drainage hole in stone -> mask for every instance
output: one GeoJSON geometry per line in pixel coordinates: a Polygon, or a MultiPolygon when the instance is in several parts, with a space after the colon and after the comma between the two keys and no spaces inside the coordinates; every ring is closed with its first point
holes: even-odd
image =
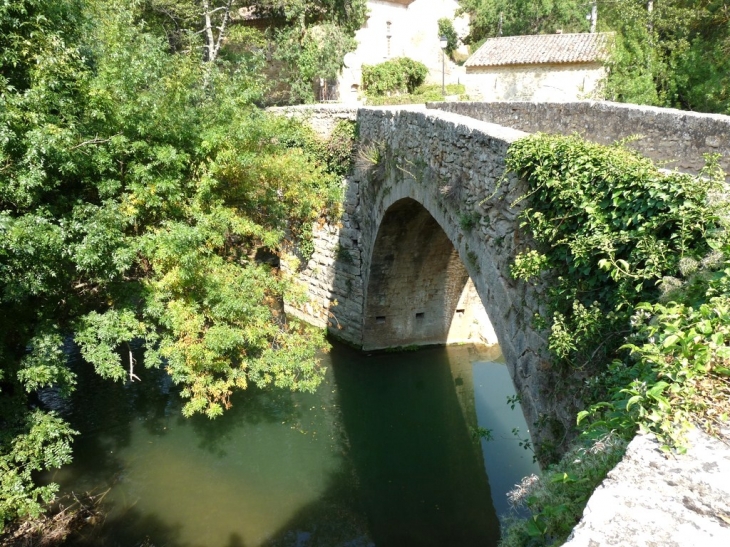
{"type": "Polygon", "coordinates": [[[465,312],[465,309],[457,309],[456,312],[457,316],[463,316],[465,312]]]}
{"type": "Polygon", "coordinates": [[[376,316],[375,320],[376,322],[376,324],[384,324],[386,321],[386,316],[376,316]]]}
{"type": "Polygon", "coordinates": [[[416,313],[416,319],[420,320],[424,318],[424,312],[423,312],[416,313]]]}

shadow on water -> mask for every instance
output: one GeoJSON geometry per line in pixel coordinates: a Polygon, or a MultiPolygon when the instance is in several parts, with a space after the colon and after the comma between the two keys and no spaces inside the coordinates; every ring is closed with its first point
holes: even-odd
{"type": "Polygon", "coordinates": [[[433,348],[411,353],[381,354],[368,360],[343,346],[336,346],[332,353],[333,367],[342,403],[343,420],[351,445],[352,459],[360,480],[360,490],[375,544],[380,546],[495,545],[499,537],[499,528],[478,443],[474,440],[458,399],[446,348],[433,348]]]}
{"type": "Polygon", "coordinates": [[[460,350],[436,348],[404,353],[366,356],[337,343],[325,359],[328,369],[325,381],[316,394],[294,394],[278,390],[238,393],[229,412],[213,422],[203,417],[184,419],[179,412],[183,403],[163,371],[144,371],[143,381],[125,385],[106,382],[91,374],[81,373],[70,420],[82,433],[76,443],[74,463],[54,474],[64,490],[111,489],[105,500],[108,514],[103,524],[69,538],[67,545],[187,547],[286,546],[316,547],[333,546],[362,547],[370,546],[497,545],[499,529],[480,446],[471,433],[476,424],[474,409],[463,403],[471,397],[471,363],[457,371],[452,361],[460,350]]]}

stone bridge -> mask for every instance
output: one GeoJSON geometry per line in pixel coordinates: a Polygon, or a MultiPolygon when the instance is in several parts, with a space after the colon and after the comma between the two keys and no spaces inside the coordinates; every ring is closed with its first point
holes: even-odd
{"type": "MultiPolygon", "coordinates": [[[[529,237],[519,228],[518,217],[525,203],[518,201],[527,187],[513,175],[505,175],[504,157],[510,144],[527,133],[487,121],[492,120],[528,131],[553,129],[558,132],[583,132],[587,138],[608,143],[641,131],[645,137],[631,144],[658,161],[679,159],[677,168],[695,173],[702,167],[702,153],[719,152],[730,158],[730,123],[727,117],[609,103],[580,102],[549,105],[534,103],[442,103],[421,107],[351,109],[329,106],[286,109],[286,113],[305,116],[314,128],[325,136],[339,119],[357,121],[359,138],[354,171],[347,179],[344,212],[339,224],[314,227],[314,254],[298,262],[296,250],[283,263],[305,287],[308,302],[297,306],[287,305],[287,311],[313,324],[328,328],[335,336],[364,350],[473,341],[500,345],[529,425],[549,417],[571,427],[576,411],[565,401],[556,401],[544,334],[533,329],[533,316],[546,313],[538,306],[540,288],[513,280],[509,271],[515,255],[529,246],[529,237]]],[[[541,432],[532,431],[534,441],[540,442],[541,432]]]]}

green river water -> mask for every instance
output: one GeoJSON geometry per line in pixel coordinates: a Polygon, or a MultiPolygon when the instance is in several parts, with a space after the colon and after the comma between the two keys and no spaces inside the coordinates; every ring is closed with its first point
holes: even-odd
{"type": "Polygon", "coordinates": [[[75,462],[52,475],[64,490],[109,490],[104,499],[108,514],[102,525],[86,528],[66,545],[187,547],[322,546],[492,546],[499,540],[498,516],[508,511],[505,493],[525,475],[538,471],[529,452],[520,447],[514,428],[527,438],[526,427],[519,406],[512,410],[506,399],[515,392],[498,351],[470,346],[425,349],[413,352],[365,355],[338,344],[322,359],[328,374],[315,394],[296,394],[280,391],[250,391],[233,397],[233,408],[213,422],[204,417],[182,418],[180,399],[167,377],[160,371],[142,371],[143,381],[125,385],[109,383],[82,371],[68,417],[81,434],[74,445],[75,462]],[[492,429],[493,441],[478,440],[476,427],[492,429]]]}

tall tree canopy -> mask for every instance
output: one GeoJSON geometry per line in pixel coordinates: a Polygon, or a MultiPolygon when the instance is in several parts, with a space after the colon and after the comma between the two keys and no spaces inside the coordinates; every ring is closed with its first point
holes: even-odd
{"type": "MultiPolygon", "coordinates": [[[[620,101],[730,114],[730,3],[726,0],[598,0],[598,30],[616,31],[616,44],[609,63],[610,71],[607,83],[607,98],[620,101]]],[[[461,11],[470,15],[471,20],[468,41],[475,46],[487,38],[501,35],[515,35],[553,33],[558,29],[568,32],[586,32],[591,24],[585,19],[591,10],[591,3],[584,0],[542,0],[535,2],[524,0],[464,0],[461,4],[461,11]]]]}
{"type": "MultiPolygon", "coordinates": [[[[266,114],[254,106],[265,92],[259,73],[263,56],[250,48],[232,61],[219,50],[213,58],[203,27],[173,36],[166,24],[182,24],[176,15],[163,22],[163,7],[178,9],[186,3],[163,0],[6,0],[0,4],[0,525],[9,518],[37,513],[54,492],[54,486],[36,487],[32,472],[68,462],[73,432],[60,416],[44,409],[36,394],[51,387],[64,394],[75,388],[75,371],[68,366],[64,346],[74,339],[87,362],[104,378],[132,381],[145,376],[133,360],[129,343],[144,341],[146,366],[164,366],[187,399],[183,412],[218,416],[229,404],[231,391],[251,384],[313,390],[321,376],[315,353],[326,345],[321,332],[286,319],[279,306],[284,295],[295,298],[290,283],[276,270],[255,260],[258,248],[277,249],[287,234],[299,233],[321,215],[337,215],[340,187],[338,168],[318,159],[316,139],[299,125],[266,114]]],[[[323,10],[323,3],[271,2],[272,10],[305,3],[312,13],[323,10]]],[[[212,3],[189,2],[190,12],[212,3]]]]}
{"type": "Polygon", "coordinates": [[[215,60],[221,55],[236,64],[253,51],[267,52],[267,65],[265,71],[271,84],[285,88],[286,92],[272,95],[279,101],[295,102],[310,102],[314,100],[313,81],[320,79],[333,79],[341,69],[343,56],[356,48],[355,33],[366,22],[366,0],[328,0],[315,2],[310,0],[143,0],[141,12],[142,17],[167,37],[170,47],[177,52],[196,46],[205,60],[215,60]]]}
{"type": "Polygon", "coordinates": [[[617,31],[618,38],[616,50],[611,66],[612,72],[608,84],[609,98],[622,101],[644,103],[693,110],[730,114],[730,4],[725,0],[657,0],[653,2],[620,0],[612,3],[599,4],[600,13],[605,19],[605,27],[617,31]]]}
{"type": "Polygon", "coordinates": [[[460,4],[459,12],[470,16],[470,32],[466,42],[477,45],[490,37],[553,33],[559,30],[566,32],[586,32],[590,25],[585,18],[585,14],[589,12],[585,0],[463,0],[460,4]]]}

